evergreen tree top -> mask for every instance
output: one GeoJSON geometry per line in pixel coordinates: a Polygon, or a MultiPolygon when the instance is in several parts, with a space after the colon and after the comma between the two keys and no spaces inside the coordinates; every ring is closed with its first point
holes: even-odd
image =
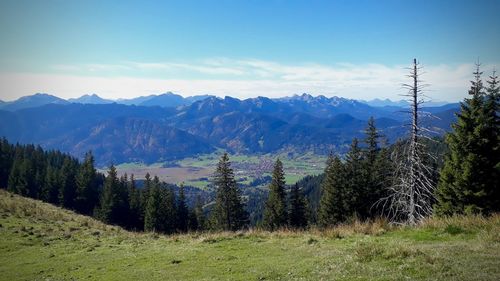
{"type": "Polygon", "coordinates": [[[487,93],[491,95],[491,94],[495,95],[496,93],[497,97],[500,91],[499,83],[498,79],[498,75],[496,74],[496,70],[493,70],[492,75],[489,76],[489,80],[487,82],[488,84],[487,93]]]}
{"type": "Polygon", "coordinates": [[[112,163],[109,167],[107,173],[108,171],[108,177],[115,179],[117,179],[117,171],[114,165],[112,163]]]}
{"type": "Polygon", "coordinates": [[[272,177],[271,186],[276,187],[284,188],[285,184],[285,178],[283,168],[283,164],[280,160],[279,157],[276,161],[276,162],[273,169],[273,173],[272,177]]]}
{"type": "Polygon", "coordinates": [[[481,78],[481,77],[483,73],[480,69],[481,64],[478,62],[476,64],[476,69],[473,73],[475,80],[473,81],[471,81],[471,88],[469,91],[469,95],[470,95],[474,97],[478,97],[484,94],[482,91],[483,89],[483,84],[481,78]]]}
{"type": "Polygon", "coordinates": [[[361,150],[359,147],[359,142],[357,138],[354,138],[352,141],[350,149],[346,156],[346,162],[348,163],[352,163],[360,161],[362,157],[361,150]]]}

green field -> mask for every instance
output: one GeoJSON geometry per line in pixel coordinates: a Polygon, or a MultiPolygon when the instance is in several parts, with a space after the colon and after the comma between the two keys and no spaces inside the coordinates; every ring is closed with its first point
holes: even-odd
{"type": "Polygon", "coordinates": [[[170,236],[127,232],[118,227],[108,226],[89,218],[41,202],[23,198],[0,190],[0,280],[404,280],[500,280],[500,215],[486,219],[481,217],[457,217],[446,219],[432,219],[417,228],[403,228],[391,227],[382,221],[369,224],[358,223],[321,232],[316,230],[304,232],[283,231],[272,233],[257,231],[230,233],[198,233],[170,236]]]}
{"type": "MultiPolygon", "coordinates": [[[[247,184],[259,176],[268,175],[272,172],[272,166],[275,160],[279,157],[284,165],[285,179],[288,184],[293,184],[305,176],[310,175],[316,175],[322,172],[325,166],[326,157],[317,155],[310,153],[294,155],[284,154],[248,155],[230,155],[230,159],[237,179],[241,178],[240,183],[247,184]]],[[[214,172],[222,151],[218,151],[213,153],[199,156],[166,163],[156,163],[147,165],[142,163],[124,163],[116,166],[119,174],[134,174],[137,179],[142,179],[148,171],[152,175],[157,175],[163,181],[176,184],[183,182],[188,185],[197,187],[203,189],[210,183],[210,178],[214,172]]],[[[106,172],[103,168],[100,172],[106,172]]]]}

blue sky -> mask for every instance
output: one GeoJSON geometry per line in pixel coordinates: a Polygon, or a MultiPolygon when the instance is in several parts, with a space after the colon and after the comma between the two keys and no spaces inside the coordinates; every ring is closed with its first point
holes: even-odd
{"type": "Polygon", "coordinates": [[[404,79],[405,68],[416,56],[428,72],[423,78],[430,84],[429,96],[437,100],[459,100],[465,96],[473,63],[479,58],[487,72],[500,62],[500,1],[280,1],[276,0],[220,1],[44,1],[2,0],[0,4],[0,98],[8,100],[37,92],[48,92],[65,98],[94,93],[110,98],[128,97],[172,91],[185,95],[208,93],[241,97],[258,96],[283,96],[305,92],[368,99],[376,97],[398,99],[404,79]]]}

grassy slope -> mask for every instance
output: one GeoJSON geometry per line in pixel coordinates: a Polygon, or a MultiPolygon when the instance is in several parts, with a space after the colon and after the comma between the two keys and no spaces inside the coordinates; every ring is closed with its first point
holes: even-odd
{"type": "Polygon", "coordinates": [[[417,229],[401,228],[392,228],[381,222],[370,224],[358,224],[341,227],[324,232],[283,232],[274,233],[258,232],[178,235],[170,237],[127,232],[117,227],[107,226],[92,219],[40,202],[19,197],[0,190],[0,280],[64,280],[68,279],[89,280],[245,280],[336,280],[388,280],[417,279],[500,280],[500,216],[486,219],[476,217],[452,218],[445,220],[430,220],[417,229]]]}

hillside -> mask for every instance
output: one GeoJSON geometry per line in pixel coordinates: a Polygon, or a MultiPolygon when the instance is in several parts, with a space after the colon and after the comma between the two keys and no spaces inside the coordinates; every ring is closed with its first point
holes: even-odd
{"type": "Polygon", "coordinates": [[[285,231],[270,233],[258,231],[210,234],[206,233],[171,236],[127,232],[118,227],[108,226],[89,218],[37,201],[20,197],[0,190],[0,280],[138,280],[318,280],[322,279],[329,280],[400,280],[405,279],[428,280],[498,280],[500,276],[500,215],[487,219],[476,217],[461,217],[427,221],[416,229],[390,227],[382,222],[339,227],[328,231],[290,232],[285,231]]]}

